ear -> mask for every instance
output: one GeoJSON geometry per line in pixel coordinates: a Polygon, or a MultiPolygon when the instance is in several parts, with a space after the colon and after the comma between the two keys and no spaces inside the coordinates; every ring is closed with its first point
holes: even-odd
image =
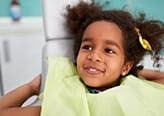
{"type": "Polygon", "coordinates": [[[128,74],[128,73],[131,69],[134,63],[129,61],[130,62],[126,62],[123,67],[122,70],[121,75],[124,76],[127,74],[128,74]]]}

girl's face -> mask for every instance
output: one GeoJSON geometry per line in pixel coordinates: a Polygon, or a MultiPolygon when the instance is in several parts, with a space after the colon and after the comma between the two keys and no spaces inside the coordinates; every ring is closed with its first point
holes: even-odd
{"type": "Polygon", "coordinates": [[[97,21],[93,23],[92,23],[88,26],[84,32],[80,49],[77,58],[77,69],[80,76],[80,77],[86,85],[92,87],[96,88],[100,90],[103,90],[114,86],[117,85],[119,78],[121,74],[123,75],[127,74],[131,67],[131,63],[125,63],[125,58],[123,46],[123,38],[122,33],[120,29],[115,23],[104,21],[97,21]]]}

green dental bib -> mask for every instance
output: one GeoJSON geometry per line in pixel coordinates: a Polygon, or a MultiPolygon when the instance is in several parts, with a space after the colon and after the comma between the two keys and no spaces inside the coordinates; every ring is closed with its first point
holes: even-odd
{"type": "Polygon", "coordinates": [[[92,94],[88,92],[88,90],[85,86],[80,80],[75,68],[72,62],[67,58],[62,57],[58,58],[48,58],[48,74],[47,74],[45,87],[43,95],[42,107],[41,112],[41,116],[164,116],[164,85],[140,79],[130,75],[124,78],[122,82],[119,86],[108,89],[102,92],[96,94],[92,94]]]}

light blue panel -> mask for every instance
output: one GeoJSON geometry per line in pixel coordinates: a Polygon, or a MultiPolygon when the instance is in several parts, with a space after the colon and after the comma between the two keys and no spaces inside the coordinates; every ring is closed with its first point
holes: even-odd
{"type": "Polygon", "coordinates": [[[163,4],[164,6],[164,1],[162,0],[131,0],[132,2],[132,11],[135,12],[137,11],[138,13],[138,11],[145,12],[149,18],[150,17],[152,19],[161,19],[159,20],[164,21],[164,12],[163,14],[164,9],[163,4]]]}
{"type": "Polygon", "coordinates": [[[164,12],[163,14],[164,9],[163,4],[164,6],[164,0],[95,0],[95,2],[100,3],[98,4],[105,5],[103,4],[107,1],[111,2],[103,7],[105,8],[103,9],[125,9],[129,10],[134,14],[136,14],[138,12],[142,12],[146,13],[147,16],[152,19],[160,19],[158,20],[164,21],[164,12]]]}
{"type": "MultiPolygon", "coordinates": [[[[22,16],[40,16],[42,15],[41,11],[42,13],[41,4],[42,0],[19,0],[20,2],[21,12],[22,16]]],[[[4,17],[9,16],[9,11],[11,0],[0,0],[0,17],[4,17]]]]}
{"type": "Polygon", "coordinates": [[[119,8],[119,9],[122,9],[122,7],[124,6],[124,4],[126,4],[126,0],[94,0],[96,3],[100,4],[102,6],[103,5],[104,9],[107,9],[108,10],[108,9],[118,9],[119,8]],[[106,4],[107,2],[108,4],[106,4]],[[106,5],[105,4],[106,4],[106,5]]]}
{"type": "Polygon", "coordinates": [[[22,15],[25,16],[40,16],[41,14],[41,9],[42,11],[41,6],[41,2],[43,1],[39,0],[20,0],[21,6],[22,15]]]}
{"type": "Polygon", "coordinates": [[[8,16],[9,14],[9,10],[10,0],[0,0],[0,16],[8,16]]]}

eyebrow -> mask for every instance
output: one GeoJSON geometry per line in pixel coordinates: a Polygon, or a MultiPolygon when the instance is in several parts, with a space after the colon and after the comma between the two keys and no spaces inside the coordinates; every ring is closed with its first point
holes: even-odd
{"type": "Polygon", "coordinates": [[[122,49],[121,48],[116,42],[109,40],[107,40],[104,42],[108,45],[116,46],[118,49],[122,49]]]}
{"type": "MultiPolygon", "coordinates": [[[[109,40],[105,40],[105,43],[108,45],[116,46],[118,49],[122,49],[121,48],[116,42],[109,40]]],[[[94,40],[91,39],[93,38],[85,38],[81,41],[84,42],[90,41],[89,42],[94,40]]]]}
{"type": "Polygon", "coordinates": [[[86,38],[82,39],[82,42],[88,41],[92,41],[92,38],[86,38]]]}

